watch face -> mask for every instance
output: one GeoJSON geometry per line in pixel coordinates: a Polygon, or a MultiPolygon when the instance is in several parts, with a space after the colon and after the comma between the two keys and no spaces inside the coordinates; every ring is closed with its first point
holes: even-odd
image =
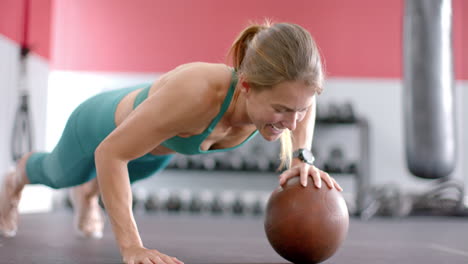
{"type": "Polygon", "coordinates": [[[313,162],[314,157],[313,156],[311,152],[307,151],[303,151],[302,154],[304,158],[305,161],[309,162],[313,162]]]}
{"type": "Polygon", "coordinates": [[[296,157],[305,162],[311,164],[313,163],[315,159],[313,155],[310,150],[304,149],[297,149],[293,154],[294,157],[296,157]]]}

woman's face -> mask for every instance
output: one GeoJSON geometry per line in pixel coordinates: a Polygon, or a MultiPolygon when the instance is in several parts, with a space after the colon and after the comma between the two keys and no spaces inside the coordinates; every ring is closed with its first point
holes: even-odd
{"type": "Polygon", "coordinates": [[[269,141],[277,140],[285,129],[294,130],[299,122],[303,120],[308,110],[312,107],[315,91],[310,86],[306,86],[303,82],[295,81],[293,82],[289,81],[278,84],[270,89],[265,89],[261,91],[256,91],[253,89],[247,89],[246,94],[246,105],[248,116],[264,138],[269,141]]]}

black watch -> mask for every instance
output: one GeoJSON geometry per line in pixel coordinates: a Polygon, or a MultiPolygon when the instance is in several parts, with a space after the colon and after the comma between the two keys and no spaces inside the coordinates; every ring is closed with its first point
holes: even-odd
{"type": "Polygon", "coordinates": [[[297,158],[303,162],[307,163],[308,164],[313,165],[315,158],[310,150],[302,148],[299,149],[293,152],[293,158],[297,158]]]}

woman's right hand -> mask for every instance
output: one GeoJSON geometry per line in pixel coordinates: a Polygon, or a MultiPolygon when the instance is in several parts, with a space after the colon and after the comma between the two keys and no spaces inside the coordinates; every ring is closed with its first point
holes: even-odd
{"type": "Polygon", "coordinates": [[[169,256],[162,253],[156,250],[152,250],[142,247],[133,247],[122,250],[122,255],[124,263],[129,264],[183,264],[183,262],[174,257],[169,256]]]}

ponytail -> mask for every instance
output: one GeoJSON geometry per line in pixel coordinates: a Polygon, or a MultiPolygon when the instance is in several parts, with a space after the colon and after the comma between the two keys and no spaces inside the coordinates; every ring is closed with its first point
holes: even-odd
{"type": "Polygon", "coordinates": [[[252,24],[243,30],[239,35],[230,48],[229,55],[232,61],[233,69],[239,70],[244,58],[249,44],[257,33],[261,31],[270,27],[270,23],[267,20],[264,25],[256,24],[252,24]]]}

